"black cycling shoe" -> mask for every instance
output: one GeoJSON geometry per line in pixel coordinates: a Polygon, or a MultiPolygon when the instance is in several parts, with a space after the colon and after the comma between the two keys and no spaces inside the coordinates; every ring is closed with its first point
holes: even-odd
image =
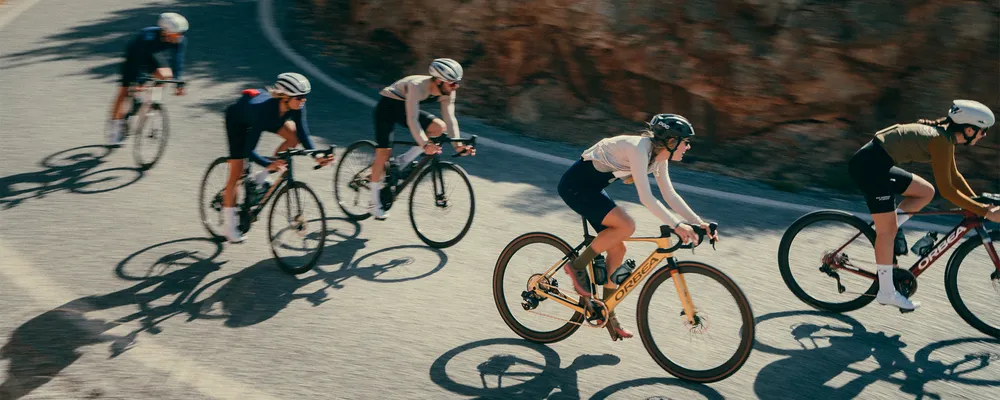
{"type": "Polygon", "coordinates": [[[907,255],[908,253],[908,248],[906,240],[904,233],[902,229],[898,229],[896,236],[894,240],[894,254],[898,256],[907,255]]]}

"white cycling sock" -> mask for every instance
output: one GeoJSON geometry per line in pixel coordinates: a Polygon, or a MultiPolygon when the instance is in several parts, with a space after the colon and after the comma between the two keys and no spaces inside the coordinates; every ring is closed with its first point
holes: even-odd
{"type": "Polygon", "coordinates": [[[886,265],[878,264],[877,266],[879,286],[879,293],[892,294],[895,290],[893,283],[893,277],[892,273],[893,265],[886,265]]]}
{"type": "Polygon", "coordinates": [[[380,197],[380,193],[383,186],[383,181],[376,181],[371,183],[371,199],[372,203],[376,205],[381,206],[380,197]]]}
{"type": "Polygon", "coordinates": [[[899,227],[907,221],[912,216],[909,214],[902,215],[897,213],[904,212],[904,211],[900,209],[896,209],[897,215],[897,227],[899,227]]]}

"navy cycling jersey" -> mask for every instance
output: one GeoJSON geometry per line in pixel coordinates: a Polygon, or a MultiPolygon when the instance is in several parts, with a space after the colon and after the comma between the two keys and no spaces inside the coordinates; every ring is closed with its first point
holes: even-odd
{"type": "Polygon", "coordinates": [[[270,162],[255,151],[256,146],[263,131],[275,133],[289,120],[295,121],[296,133],[300,143],[307,149],[314,149],[314,145],[310,138],[306,115],[306,107],[304,103],[300,110],[289,109],[283,116],[279,115],[279,99],[274,98],[264,89],[246,90],[245,93],[260,92],[254,96],[246,94],[230,108],[228,117],[234,119],[233,121],[246,127],[246,143],[249,149],[249,158],[256,163],[266,167],[270,162]]]}
{"type": "Polygon", "coordinates": [[[187,44],[187,37],[182,37],[179,43],[171,43],[163,41],[160,36],[162,29],[156,26],[152,26],[143,29],[131,39],[128,45],[126,58],[158,68],[169,66],[172,70],[174,79],[180,79],[183,72],[185,51],[187,44]]]}

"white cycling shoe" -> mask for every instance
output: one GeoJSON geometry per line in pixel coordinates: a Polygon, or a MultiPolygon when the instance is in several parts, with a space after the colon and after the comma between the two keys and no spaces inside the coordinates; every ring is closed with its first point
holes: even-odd
{"type": "Polygon", "coordinates": [[[911,312],[920,307],[921,303],[919,302],[914,302],[904,296],[897,291],[894,290],[890,293],[881,291],[877,294],[876,299],[877,302],[882,305],[891,305],[899,308],[901,312],[911,312]]]}
{"type": "Polygon", "coordinates": [[[236,208],[224,208],[225,232],[224,234],[227,240],[231,243],[241,243],[247,239],[239,230],[237,226],[236,213],[236,208]]]}
{"type": "Polygon", "coordinates": [[[106,132],[106,144],[110,146],[115,146],[121,143],[124,136],[123,134],[125,127],[125,120],[110,120],[108,124],[106,132]]]}
{"type": "Polygon", "coordinates": [[[385,220],[389,215],[389,213],[385,211],[380,203],[376,202],[372,202],[369,207],[369,211],[374,218],[378,220],[385,220]]]}

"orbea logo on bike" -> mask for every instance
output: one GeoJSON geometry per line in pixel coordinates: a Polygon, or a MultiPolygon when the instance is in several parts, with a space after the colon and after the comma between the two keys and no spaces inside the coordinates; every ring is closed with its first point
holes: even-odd
{"type": "Polygon", "coordinates": [[[963,226],[959,226],[952,234],[948,236],[947,240],[937,247],[925,257],[921,259],[918,265],[918,270],[922,271],[930,265],[934,261],[956,241],[963,236],[968,229],[963,226]]]}
{"type": "Polygon", "coordinates": [[[655,263],[653,262],[647,262],[642,265],[640,269],[636,271],[630,276],[621,289],[615,292],[615,300],[619,301],[639,283],[643,278],[652,268],[655,263]]]}

